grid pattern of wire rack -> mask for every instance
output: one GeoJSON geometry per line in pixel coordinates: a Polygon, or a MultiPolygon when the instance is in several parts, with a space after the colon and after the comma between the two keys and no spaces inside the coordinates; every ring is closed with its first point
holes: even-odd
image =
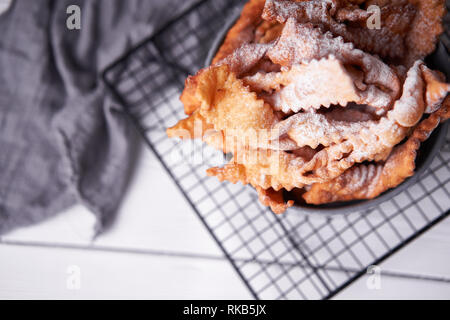
{"type": "Polygon", "coordinates": [[[203,66],[207,52],[219,30],[226,24],[228,16],[241,7],[242,2],[235,0],[203,0],[170,23],[159,32],[129,52],[104,72],[104,80],[123,105],[146,141],[186,199],[225,254],[254,297],[258,299],[323,299],[330,298],[367,271],[368,266],[377,264],[429,228],[449,215],[450,203],[450,143],[448,136],[445,147],[419,182],[393,199],[369,211],[335,216],[311,215],[291,212],[278,216],[258,203],[256,194],[251,188],[227,183],[220,183],[214,178],[206,178],[205,169],[211,166],[223,164],[227,159],[224,155],[212,150],[198,142],[182,142],[166,138],[165,129],[185,117],[179,98],[186,76],[194,73],[203,66]]]}

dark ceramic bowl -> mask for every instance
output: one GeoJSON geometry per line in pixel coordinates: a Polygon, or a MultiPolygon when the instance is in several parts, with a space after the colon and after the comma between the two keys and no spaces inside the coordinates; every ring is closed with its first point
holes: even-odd
{"type": "MultiPolygon", "coordinates": [[[[335,214],[350,213],[360,211],[366,211],[382,203],[391,199],[403,191],[409,188],[419,180],[430,166],[433,160],[444,144],[448,128],[448,123],[439,126],[425,142],[420,147],[416,161],[416,168],[414,176],[407,179],[401,184],[395,188],[389,190],[374,199],[368,200],[362,200],[346,202],[339,202],[323,205],[319,205],[297,204],[288,210],[296,210],[305,213],[335,214]]],[[[234,12],[230,17],[229,21],[219,33],[212,45],[205,62],[205,66],[209,66],[219,48],[223,42],[228,30],[233,26],[240,14],[240,10],[234,12]]],[[[448,53],[441,43],[436,51],[426,61],[435,68],[444,71],[442,67],[442,61],[448,60],[448,53]]]]}

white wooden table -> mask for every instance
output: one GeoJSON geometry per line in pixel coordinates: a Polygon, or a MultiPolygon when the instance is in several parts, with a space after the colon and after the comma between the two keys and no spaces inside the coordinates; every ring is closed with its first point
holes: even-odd
{"type": "MultiPolygon", "coordinates": [[[[18,230],[1,238],[0,249],[0,298],[79,299],[83,298],[94,299],[252,299],[251,295],[222,253],[150,151],[143,147],[140,159],[130,187],[114,225],[92,241],[94,218],[84,207],[77,206],[40,225],[18,230]]],[[[362,299],[427,298],[450,299],[450,220],[447,219],[380,265],[382,269],[381,290],[368,289],[366,276],[361,278],[337,295],[337,299],[362,299]]]]}

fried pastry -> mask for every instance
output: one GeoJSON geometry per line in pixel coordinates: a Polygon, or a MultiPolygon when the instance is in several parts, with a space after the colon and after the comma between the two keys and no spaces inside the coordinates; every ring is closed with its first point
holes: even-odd
{"type": "Polygon", "coordinates": [[[370,105],[378,109],[385,109],[389,107],[393,100],[391,96],[373,84],[363,84],[363,73],[347,70],[342,63],[333,56],[329,56],[320,60],[313,60],[308,63],[294,65],[288,70],[280,72],[259,72],[251,76],[244,78],[244,83],[250,86],[252,90],[265,93],[262,97],[271,104],[274,109],[285,113],[304,111],[337,105],[345,106],[351,102],[370,105]]]}
{"type": "Polygon", "coordinates": [[[382,0],[360,1],[358,6],[353,5],[350,1],[337,0],[300,1],[267,0],[263,12],[263,18],[281,23],[285,23],[289,18],[294,18],[300,23],[310,23],[343,38],[345,42],[353,43],[358,48],[371,54],[375,54],[392,61],[396,61],[409,67],[417,60],[424,58],[433,51],[439,35],[443,32],[442,21],[445,11],[445,3],[441,0],[382,0]],[[369,29],[366,21],[373,15],[371,11],[361,9],[360,7],[367,9],[374,5],[380,8],[380,28],[369,29]]]}
{"type": "Polygon", "coordinates": [[[413,132],[406,142],[396,147],[385,163],[366,164],[360,164],[355,166],[345,172],[337,178],[325,183],[313,184],[307,192],[303,196],[306,201],[311,204],[323,204],[332,202],[368,199],[376,197],[387,190],[396,187],[406,179],[414,174],[416,155],[421,143],[427,139],[433,130],[442,122],[446,120],[450,117],[450,103],[448,103],[421,122],[415,127],[413,132]]]}
{"type": "Polygon", "coordinates": [[[294,200],[318,205],[334,202],[374,198],[389,189],[397,186],[414,173],[417,150],[439,124],[450,117],[449,85],[442,74],[427,67],[422,59],[432,51],[442,28],[443,0],[304,0],[300,1],[278,0],[251,0],[245,6],[240,18],[229,32],[211,65],[187,79],[181,99],[188,117],[166,131],[170,138],[201,139],[209,145],[223,152],[233,154],[230,162],[224,166],[207,169],[207,175],[233,183],[249,184],[256,189],[260,202],[276,213],[282,213],[294,204],[294,200]],[[374,5],[379,6],[382,23],[380,29],[368,29],[367,24],[373,13],[369,8],[374,5]]]}

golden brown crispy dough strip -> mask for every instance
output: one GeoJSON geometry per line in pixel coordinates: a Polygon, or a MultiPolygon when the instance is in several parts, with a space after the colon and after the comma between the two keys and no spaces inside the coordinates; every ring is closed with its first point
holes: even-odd
{"type": "MultiPolygon", "coordinates": [[[[383,57],[387,57],[394,58],[403,57],[405,50],[403,39],[401,35],[396,34],[389,29],[384,27],[380,29],[369,29],[366,24],[366,19],[372,14],[367,14],[362,10],[349,6],[346,1],[323,0],[305,1],[267,0],[263,13],[263,18],[269,21],[277,21],[284,24],[290,18],[294,18],[300,23],[311,23],[327,31],[331,31],[336,36],[341,36],[345,41],[354,43],[356,47],[373,54],[377,54],[383,57]],[[352,26],[336,21],[343,20],[361,21],[361,26],[352,26]]],[[[406,15],[406,9],[403,14],[406,15]]]]}
{"type": "Polygon", "coordinates": [[[319,143],[327,147],[316,153],[310,160],[299,157],[294,153],[247,149],[237,150],[232,164],[226,166],[223,170],[217,168],[210,172],[214,175],[220,174],[223,179],[234,181],[240,181],[267,189],[271,187],[275,190],[299,188],[312,183],[322,182],[336,178],[356,163],[385,159],[392,149],[406,137],[410,127],[414,126],[423,114],[425,109],[424,96],[424,82],[421,75],[421,68],[422,62],[418,61],[409,71],[404,85],[402,97],[395,104],[393,110],[389,111],[388,117],[384,117],[377,121],[367,121],[355,123],[327,120],[326,116],[318,114],[299,113],[276,125],[281,127],[279,133],[283,135],[287,134],[300,147],[307,145],[313,148],[317,147],[319,143]],[[239,164],[239,171],[232,167],[239,164]],[[238,172],[239,178],[234,176],[238,172]]]}
{"type": "Polygon", "coordinates": [[[255,42],[260,43],[269,43],[277,39],[281,33],[282,29],[283,29],[283,25],[277,22],[262,21],[262,22],[258,27],[255,32],[255,42]]]}
{"type": "Polygon", "coordinates": [[[210,83],[209,78],[214,77],[214,73],[217,73],[217,67],[223,66],[227,66],[227,72],[232,72],[237,78],[259,64],[266,54],[266,53],[272,46],[268,44],[245,43],[224,59],[209,67],[201,70],[194,76],[188,76],[185,82],[185,87],[181,95],[180,99],[184,106],[185,113],[189,115],[196,111],[200,107],[201,103],[200,99],[196,96],[198,91],[208,89],[213,90],[214,88],[208,86],[210,83]]]}
{"type": "Polygon", "coordinates": [[[284,200],[283,191],[276,191],[272,189],[264,189],[260,187],[255,187],[258,194],[259,200],[264,206],[270,207],[272,211],[276,214],[280,214],[286,211],[290,207],[294,206],[294,200],[288,200],[287,202],[284,200]]]}
{"type": "MultiPolygon", "coordinates": [[[[300,190],[306,186],[310,188],[336,181],[359,168],[360,172],[349,176],[356,198],[383,192],[377,183],[395,186],[414,171],[408,164],[414,163],[416,147],[411,141],[423,141],[436,122],[431,121],[440,111],[442,120],[449,115],[448,98],[443,103],[445,110],[439,108],[449,89],[441,77],[418,62],[406,76],[401,67],[389,67],[380,60],[333,36],[342,35],[346,41],[356,42],[355,46],[386,57],[397,57],[396,63],[403,61],[405,44],[413,16],[414,28],[432,39],[409,39],[408,67],[415,61],[411,58],[429,49],[424,44],[434,43],[440,27],[426,29],[424,15],[414,15],[417,10],[433,13],[432,24],[438,24],[442,1],[410,0],[416,7],[405,0],[377,0],[369,1],[357,0],[283,1],[267,1],[268,5],[290,3],[299,8],[294,19],[286,19],[292,16],[292,11],[284,18],[280,11],[266,22],[260,17],[265,0],[251,0],[246,6],[237,24],[232,28],[214,61],[215,65],[201,71],[195,76],[188,79],[181,99],[185,105],[185,112],[192,115],[167,131],[169,136],[182,138],[195,137],[195,122],[201,123],[200,137],[209,144],[225,152],[233,152],[234,159],[223,168],[210,168],[207,173],[223,180],[250,184],[256,188],[261,202],[277,213],[286,210],[293,203],[283,201],[283,190],[300,190]],[[385,91],[396,104],[386,110],[387,117],[364,108],[344,115],[355,116],[358,120],[346,121],[336,109],[324,114],[327,122],[346,131],[330,133],[335,140],[327,141],[326,135],[305,143],[305,132],[287,123],[305,115],[299,114],[284,123],[287,127],[281,138],[281,146],[264,140],[262,144],[247,145],[241,141],[246,130],[260,130],[271,129],[293,112],[276,112],[266,103],[271,100],[266,96],[290,86],[286,81],[269,85],[266,90],[258,89],[259,99],[254,92],[257,85],[266,85],[257,80],[264,72],[269,79],[274,74],[283,74],[293,65],[327,57],[333,54],[344,65],[357,90],[363,91],[368,84],[385,91]],[[370,3],[382,6],[382,33],[362,30],[369,15],[353,4],[366,8],[370,3]],[[407,127],[415,126],[424,112],[434,112],[413,131],[407,127]],[[367,125],[348,133],[347,126],[362,122],[367,125]],[[379,162],[370,167],[359,163],[366,160],[379,162]],[[397,145],[407,134],[412,134],[405,144],[397,145]],[[321,29],[299,23],[307,20],[321,29]],[[419,49],[415,52],[414,41],[420,41],[419,49]],[[246,86],[253,77],[255,81],[250,89],[246,86]],[[382,135],[375,129],[378,125],[383,129],[382,135]],[[402,91],[399,78],[406,83],[402,91]],[[323,29],[333,32],[323,34],[323,29]],[[249,76],[244,82],[239,78],[249,76]],[[385,136],[384,131],[393,133],[385,136]]],[[[308,126],[315,122],[305,121],[308,126]]]]}
{"type": "Polygon", "coordinates": [[[212,176],[216,176],[221,180],[227,180],[234,183],[238,181],[255,186],[260,186],[265,189],[272,188],[277,191],[282,189],[291,190],[295,188],[301,188],[307,185],[333,179],[349,168],[355,163],[354,158],[344,156],[352,152],[352,146],[348,143],[342,143],[326,149],[325,149],[314,154],[313,158],[307,158],[294,153],[288,153],[280,150],[244,149],[240,149],[234,154],[234,158],[226,165],[222,168],[212,168],[207,171],[208,175],[212,176]]]}
{"type": "MultiPolygon", "coordinates": [[[[254,185],[259,197],[260,202],[265,206],[269,206],[273,212],[279,214],[285,211],[294,204],[294,201],[284,201],[283,190],[275,191],[274,189],[270,188],[265,189],[257,185],[254,185]]],[[[208,176],[216,176],[221,182],[225,181],[225,180],[235,184],[241,181],[244,185],[249,183],[245,171],[245,167],[241,165],[237,164],[230,164],[222,168],[212,168],[207,170],[208,176]]]]}
{"type": "Polygon", "coordinates": [[[393,109],[387,115],[388,119],[395,122],[404,127],[412,127],[418,123],[422,116],[426,108],[425,93],[425,81],[424,81],[421,69],[423,62],[418,60],[410,70],[408,70],[406,78],[403,85],[402,95],[400,99],[396,101],[393,109]]]}
{"type": "Polygon", "coordinates": [[[364,51],[394,60],[409,67],[418,59],[423,59],[434,50],[439,36],[443,31],[442,20],[445,14],[445,0],[380,0],[356,1],[366,9],[373,5],[381,7],[381,29],[368,29],[366,20],[372,15],[349,4],[354,1],[335,1],[331,0],[305,1],[267,0],[262,16],[269,21],[277,21],[283,23],[290,17],[295,17],[300,23],[311,23],[331,32],[337,36],[342,36],[346,42],[351,42],[364,51]],[[359,25],[354,23],[350,25],[341,23],[346,20],[355,22],[359,21],[359,25]]]}
{"type": "Polygon", "coordinates": [[[200,105],[199,112],[205,119],[209,123],[213,125],[216,130],[235,130],[239,131],[269,129],[278,120],[270,106],[260,99],[244,85],[242,81],[236,78],[235,74],[230,72],[228,66],[224,65],[220,66],[213,66],[207,69],[198,79],[199,86],[194,94],[200,105]]]}
{"type": "Polygon", "coordinates": [[[290,69],[279,72],[266,73],[262,72],[243,78],[245,84],[249,85],[253,90],[258,92],[265,91],[266,93],[261,96],[277,110],[281,110],[285,113],[312,110],[323,107],[328,108],[332,105],[339,105],[345,107],[348,103],[353,102],[360,104],[367,104],[378,109],[386,109],[391,106],[393,98],[374,85],[367,85],[362,83],[363,73],[355,74],[346,69],[343,64],[332,55],[320,60],[313,60],[307,63],[292,66],[290,69]]]}
{"type": "Polygon", "coordinates": [[[441,104],[443,100],[450,91],[450,84],[445,83],[445,76],[431,70],[423,64],[422,68],[422,72],[424,79],[426,83],[426,101],[427,107],[425,113],[431,113],[437,110],[441,104]]]}
{"type": "Polygon", "coordinates": [[[212,66],[202,70],[194,77],[189,78],[195,83],[187,85],[190,97],[190,101],[194,102],[196,107],[207,123],[212,124],[217,131],[226,129],[245,130],[269,129],[277,120],[277,119],[271,107],[262,100],[257,98],[256,94],[248,89],[229,69],[228,65],[221,65],[219,66],[212,66]]]}
{"type": "Polygon", "coordinates": [[[289,18],[286,23],[282,33],[276,44],[267,53],[268,57],[275,63],[285,67],[290,67],[293,65],[309,62],[314,59],[318,60],[333,55],[345,65],[353,65],[361,68],[364,73],[364,83],[379,86],[383,88],[395,99],[398,97],[400,89],[400,82],[395,71],[378,58],[355,48],[352,43],[346,43],[340,38],[334,38],[332,34],[328,32],[324,34],[321,30],[310,25],[299,24],[294,19],[289,18]]]}
{"type": "Polygon", "coordinates": [[[176,125],[172,127],[167,129],[166,132],[169,138],[192,139],[198,138],[203,139],[205,132],[209,130],[214,130],[213,125],[207,123],[205,119],[201,116],[199,112],[195,112],[187,118],[180,120],[176,125]],[[196,129],[200,132],[195,132],[196,129]]]}
{"type": "Polygon", "coordinates": [[[211,64],[215,64],[229,55],[243,44],[252,42],[254,39],[255,30],[262,21],[261,15],[265,4],[265,0],[250,0],[244,7],[240,17],[232,28],[231,28],[213,60],[211,64]]]}
{"type": "MultiPolygon", "coordinates": [[[[228,33],[223,43],[216,54],[212,62],[214,64],[222,60],[231,54],[243,44],[253,42],[255,29],[262,21],[261,15],[264,7],[265,0],[250,0],[244,7],[240,17],[228,33]]],[[[185,82],[185,87],[180,98],[184,106],[185,113],[189,115],[193,113],[198,107],[198,103],[194,96],[195,89],[196,91],[197,80],[195,76],[189,76],[185,82]]]]}
{"type": "Polygon", "coordinates": [[[228,64],[212,66],[201,71],[195,78],[195,89],[192,94],[197,108],[189,117],[166,131],[170,137],[188,136],[187,131],[194,137],[194,124],[198,124],[196,138],[202,138],[210,145],[226,152],[246,147],[287,150],[293,150],[298,148],[294,141],[286,137],[275,141],[271,141],[271,130],[274,124],[279,121],[271,107],[263,99],[258,99],[256,93],[250,91],[229,69],[228,64]],[[207,137],[203,137],[205,131],[209,131],[207,137]]]}
{"type": "Polygon", "coordinates": [[[260,66],[260,62],[264,59],[267,52],[273,45],[269,44],[253,43],[246,43],[222,60],[216,63],[215,65],[227,65],[232,73],[233,72],[239,79],[244,74],[250,71],[255,67],[260,66]]]}
{"type": "MultiPolygon", "coordinates": [[[[379,120],[355,122],[337,121],[329,118],[326,114],[310,113],[298,113],[275,125],[276,132],[282,135],[286,135],[297,143],[299,147],[308,146],[316,148],[321,145],[331,149],[344,142],[351,146],[351,153],[347,155],[357,162],[372,160],[386,149],[390,149],[406,137],[409,127],[413,127],[423,115],[425,107],[424,96],[425,94],[421,68],[422,62],[418,61],[408,72],[403,88],[402,97],[396,101],[392,110],[388,112],[387,118],[383,117],[379,120]]],[[[328,148],[320,152],[328,152],[328,148]]]]}
{"type": "Polygon", "coordinates": [[[428,55],[434,51],[439,36],[444,30],[442,25],[442,21],[446,11],[445,4],[445,0],[409,0],[409,2],[416,6],[417,12],[411,24],[410,29],[405,39],[407,50],[407,55],[403,62],[407,65],[411,65],[416,59],[423,59],[428,55]]]}
{"type": "Polygon", "coordinates": [[[325,181],[325,179],[314,177],[311,178],[303,175],[302,167],[308,161],[298,155],[287,153],[282,151],[264,150],[260,149],[256,150],[240,149],[234,156],[230,163],[221,168],[212,168],[207,170],[208,176],[215,176],[221,181],[225,180],[234,183],[240,182],[244,184],[250,184],[254,187],[259,186],[265,189],[272,188],[277,191],[282,189],[291,190],[294,188],[300,188],[308,184],[325,181]]]}
{"type": "Polygon", "coordinates": [[[406,179],[414,174],[416,155],[421,143],[426,140],[434,129],[442,122],[446,120],[450,117],[450,100],[448,97],[440,109],[421,122],[414,130],[412,134],[404,144],[397,146],[384,164],[372,164],[366,165],[362,164],[356,165],[335,179],[329,182],[314,184],[303,196],[307,203],[314,204],[322,204],[340,201],[346,201],[362,199],[372,199],[389,189],[396,187],[406,179]]]}

